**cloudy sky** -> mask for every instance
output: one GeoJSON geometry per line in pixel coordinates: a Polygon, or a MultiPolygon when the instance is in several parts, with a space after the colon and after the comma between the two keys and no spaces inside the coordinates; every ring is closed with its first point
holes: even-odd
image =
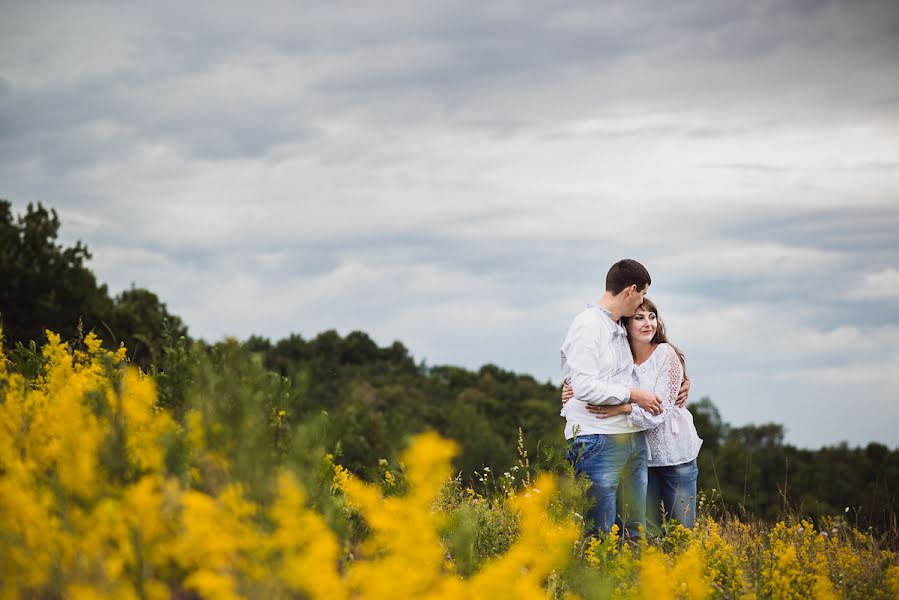
{"type": "Polygon", "coordinates": [[[788,442],[811,447],[837,443],[899,442],[899,3],[874,1],[496,2],[447,1],[362,3],[4,2],[0,5],[0,193],[19,211],[36,201],[59,210],[65,243],[81,239],[95,252],[90,266],[115,293],[133,284],[155,290],[200,337],[313,335],[328,328],[366,331],[381,344],[401,339],[419,360],[475,367],[487,363],[557,381],[559,347],[572,316],[601,294],[607,266],[624,256],[639,259],[653,274],[652,292],[673,339],[686,352],[695,398],[709,395],[732,424],[774,421],[786,424],[788,442]]]}

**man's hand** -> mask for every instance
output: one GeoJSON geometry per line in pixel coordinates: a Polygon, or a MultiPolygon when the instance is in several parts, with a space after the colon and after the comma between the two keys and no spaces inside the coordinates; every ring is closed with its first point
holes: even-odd
{"type": "Polygon", "coordinates": [[[561,400],[563,404],[564,404],[572,398],[574,397],[574,392],[570,385],[566,381],[562,388],[561,400]]]}
{"type": "Polygon", "coordinates": [[[620,405],[595,405],[587,404],[588,411],[596,415],[596,418],[603,419],[618,415],[629,414],[632,412],[632,404],[627,403],[620,405]]]}
{"type": "Polygon", "coordinates": [[[648,412],[654,415],[658,415],[662,413],[662,399],[656,394],[647,390],[632,387],[631,391],[630,402],[636,404],[648,412]]]}
{"type": "Polygon", "coordinates": [[[675,403],[676,407],[684,407],[686,403],[690,387],[690,380],[685,376],[681,387],[679,391],[677,399],[675,403]]]}

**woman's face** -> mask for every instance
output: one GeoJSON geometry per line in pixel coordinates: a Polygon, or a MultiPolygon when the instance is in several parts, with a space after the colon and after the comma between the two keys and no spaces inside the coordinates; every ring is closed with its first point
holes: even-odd
{"type": "Polygon", "coordinates": [[[628,323],[627,332],[630,339],[638,342],[649,343],[652,339],[656,332],[657,326],[657,318],[655,313],[647,311],[644,307],[640,307],[630,319],[628,323]]]}

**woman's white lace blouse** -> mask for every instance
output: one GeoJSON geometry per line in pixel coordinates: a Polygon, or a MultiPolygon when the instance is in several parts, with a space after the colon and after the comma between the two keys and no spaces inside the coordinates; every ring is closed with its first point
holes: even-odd
{"type": "Polygon", "coordinates": [[[645,434],[650,454],[649,467],[678,465],[690,461],[697,457],[702,441],[697,434],[691,413],[685,408],[674,406],[683,380],[683,369],[677,354],[669,344],[659,344],[651,356],[643,364],[634,365],[634,387],[655,391],[663,400],[663,412],[659,415],[653,415],[634,404],[628,419],[633,425],[646,429],[645,434]]]}

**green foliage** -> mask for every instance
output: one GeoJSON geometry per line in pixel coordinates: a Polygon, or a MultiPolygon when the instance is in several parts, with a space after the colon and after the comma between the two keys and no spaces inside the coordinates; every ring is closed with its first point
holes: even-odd
{"type": "Polygon", "coordinates": [[[699,488],[719,498],[720,511],[731,511],[742,516],[775,520],[784,514],[808,515],[816,517],[841,514],[849,507],[856,526],[888,531],[896,531],[896,494],[899,489],[899,451],[873,442],[864,448],[850,448],[846,443],[817,450],[799,449],[785,443],[783,426],[773,423],[732,427],[721,419],[720,414],[707,397],[690,406],[698,432],[704,441],[699,457],[699,488]]]}
{"type": "Polygon", "coordinates": [[[163,360],[162,352],[167,341],[172,338],[187,337],[187,328],[179,317],[170,314],[165,304],[159,300],[158,296],[150,291],[133,287],[116,296],[110,324],[111,331],[119,336],[119,340],[128,349],[130,361],[144,369],[148,368],[150,364],[158,363],[163,360]]]}
{"type": "Polygon", "coordinates": [[[530,376],[516,374],[488,364],[476,373],[453,366],[418,366],[400,341],[381,348],[364,332],[352,332],[343,337],[334,331],[326,331],[308,341],[295,334],[273,343],[261,337],[252,337],[244,343],[247,349],[261,358],[264,364],[304,389],[302,404],[291,407],[295,414],[315,414],[324,410],[331,416],[328,435],[333,447],[340,443],[342,464],[354,473],[370,476],[379,458],[393,458],[413,434],[432,429],[458,441],[462,449],[454,464],[468,483],[476,470],[488,465],[505,472],[515,463],[518,428],[523,427],[528,451],[535,456],[538,442],[560,447],[564,445],[563,424],[558,417],[558,389],[550,383],[539,383],[530,376]]]}
{"type": "Polygon", "coordinates": [[[462,485],[461,478],[457,477],[445,485],[435,509],[447,515],[444,542],[459,573],[467,577],[474,573],[487,561],[506,552],[518,534],[518,519],[507,502],[509,496],[504,494],[485,496],[474,492],[470,487],[466,488],[462,485]]]}

